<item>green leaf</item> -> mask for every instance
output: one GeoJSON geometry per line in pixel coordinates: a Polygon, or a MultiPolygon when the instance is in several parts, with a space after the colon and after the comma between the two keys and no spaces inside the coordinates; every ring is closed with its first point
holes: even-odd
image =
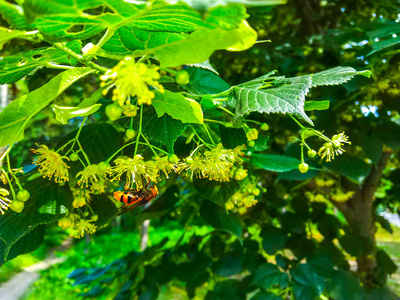
{"type": "Polygon", "coordinates": [[[153,105],[157,113],[158,117],[162,116],[166,113],[175,119],[182,121],[182,123],[190,123],[203,124],[203,113],[200,104],[194,100],[185,97],[179,93],[174,93],[167,90],[163,93],[159,92],[155,92],[156,96],[152,101],[152,105],[153,105]]]}
{"type": "Polygon", "coordinates": [[[236,236],[241,240],[242,229],[240,221],[234,217],[232,213],[228,214],[225,209],[218,205],[213,202],[204,199],[200,208],[200,216],[208,223],[216,229],[222,230],[230,233],[236,236]]]}
{"type": "Polygon", "coordinates": [[[318,275],[314,268],[306,264],[299,264],[295,270],[291,272],[294,281],[293,290],[296,299],[302,300],[303,299],[317,299],[322,293],[324,288],[325,282],[324,278],[318,275]]]}
{"type": "Polygon", "coordinates": [[[221,276],[226,277],[227,277],[243,272],[243,269],[242,262],[238,257],[230,256],[226,256],[219,259],[219,260],[214,263],[212,268],[214,272],[215,273],[221,276]]]}
{"type": "MultiPolygon", "coordinates": [[[[40,177],[30,181],[25,182],[24,187],[26,189],[30,192],[30,198],[25,204],[24,210],[20,213],[15,213],[10,211],[0,217],[0,239],[6,243],[6,255],[12,246],[25,235],[39,225],[52,223],[62,218],[72,205],[72,194],[67,185],[62,187],[51,181],[40,177]]],[[[22,245],[25,247],[30,247],[27,245],[22,245]]]]}
{"type": "Polygon", "coordinates": [[[287,235],[277,231],[272,231],[270,232],[266,232],[262,234],[262,239],[263,237],[262,244],[264,249],[269,255],[273,255],[278,251],[284,249],[285,246],[288,239],[287,235]]]}
{"type": "Polygon", "coordinates": [[[215,26],[223,29],[230,30],[236,28],[239,23],[244,19],[246,19],[250,16],[246,13],[246,9],[243,4],[229,3],[228,5],[224,6],[221,5],[211,8],[208,12],[206,16],[206,22],[215,26]]]}
{"type": "Polygon", "coordinates": [[[374,49],[365,56],[369,56],[376,53],[377,52],[387,49],[387,48],[395,46],[400,44],[400,37],[394,37],[396,38],[391,37],[390,38],[383,40],[381,40],[372,44],[372,49],[374,49]]]}
{"type": "Polygon", "coordinates": [[[39,225],[16,241],[11,247],[7,247],[7,245],[4,241],[0,240],[0,266],[2,266],[5,262],[13,259],[21,255],[35,251],[44,241],[45,232],[46,226],[44,225],[39,225]],[[6,254],[8,250],[8,255],[6,254]]]}
{"type": "Polygon", "coordinates": [[[225,208],[225,203],[230,199],[232,195],[240,189],[240,184],[236,181],[225,182],[221,182],[211,181],[207,179],[195,179],[193,180],[195,188],[201,196],[209,200],[210,200],[224,208],[225,208]]]}
{"type": "Polygon", "coordinates": [[[250,299],[253,300],[281,300],[283,299],[279,296],[275,294],[270,292],[260,291],[259,291],[250,299]]]}
{"type": "MultiPolygon", "coordinates": [[[[25,35],[26,31],[12,30],[4,27],[0,27],[0,50],[2,50],[5,43],[10,40],[16,38],[20,37],[25,35]]],[[[1,3],[0,6],[1,8],[1,3]]]]}
{"type": "Polygon", "coordinates": [[[16,29],[24,30],[25,29],[30,29],[33,27],[27,23],[23,11],[20,6],[12,4],[6,1],[0,1],[0,13],[3,18],[11,25],[11,28],[16,29]]]}
{"type": "Polygon", "coordinates": [[[159,197],[153,201],[151,205],[142,211],[138,215],[139,218],[144,220],[149,219],[156,219],[161,217],[169,213],[173,209],[180,199],[179,196],[179,189],[177,185],[172,185],[159,197]]]}
{"type": "MultiPolygon", "coordinates": [[[[187,38],[178,40],[174,42],[156,48],[152,51],[160,61],[162,66],[167,67],[174,67],[185,64],[191,64],[200,63],[208,59],[214,51],[218,50],[241,51],[246,50],[253,46],[257,39],[257,34],[248,24],[244,19],[238,28],[231,30],[200,28],[189,35],[187,38]]],[[[140,54],[146,54],[144,52],[140,54]]]]}
{"type": "Polygon", "coordinates": [[[291,157],[281,155],[261,154],[253,154],[251,157],[251,161],[254,166],[264,169],[268,171],[277,172],[287,172],[293,170],[298,169],[298,165],[301,163],[298,159],[291,157]]]}
{"type": "Polygon", "coordinates": [[[68,123],[68,120],[77,117],[81,117],[90,115],[97,111],[101,106],[101,104],[95,104],[91,106],[83,108],[77,107],[65,107],[59,106],[54,104],[53,106],[52,104],[52,110],[54,111],[57,121],[64,125],[68,123]]]}
{"type": "Polygon", "coordinates": [[[370,71],[362,71],[358,72],[350,67],[336,67],[318,73],[291,78],[279,77],[269,77],[275,73],[272,72],[253,80],[234,87],[232,90],[233,95],[236,100],[236,108],[235,117],[236,123],[244,115],[256,111],[262,113],[272,113],[293,114],[298,116],[313,126],[311,119],[305,114],[304,107],[305,96],[308,94],[309,90],[313,87],[325,85],[335,85],[345,83],[356,75],[370,76],[370,71]]]}
{"type": "Polygon", "coordinates": [[[78,107],[83,108],[91,106],[97,103],[103,95],[102,94],[103,89],[98,89],[97,91],[90,95],[92,96],[89,97],[84,99],[79,103],[78,107]]]}
{"type": "Polygon", "coordinates": [[[305,101],[305,105],[304,110],[307,111],[321,110],[325,110],[329,109],[330,100],[326,100],[324,101],[305,101]]]}
{"type": "Polygon", "coordinates": [[[328,294],[332,299],[339,300],[345,300],[350,299],[355,300],[364,299],[363,295],[362,288],[358,279],[351,273],[347,271],[343,270],[337,270],[330,276],[326,286],[326,290],[328,294]]]}
{"type": "Polygon", "coordinates": [[[174,153],[174,144],[177,139],[183,132],[186,128],[187,125],[183,124],[181,121],[173,119],[173,118],[166,114],[161,117],[157,117],[157,114],[153,112],[153,113],[148,112],[144,115],[143,122],[143,133],[149,138],[166,146],[169,153],[174,153]]]}
{"type": "Polygon", "coordinates": [[[90,206],[93,211],[95,215],[98,215],[98,219],[94,224],[99,228],[101,228],[107,225],[119,212],[119,211],[114,202],[110,198],[110,197],[104,194],[101,194],[97,195],[91,195],[92,202],[91,200],[90,205],[90,206]]]}
{"type": "Polygon", "coordinates": [[[396,272],[397,268],[396,264],[394,262],[390,257],[385,250],[381,249],[379,249],[376,254],[376,260],[379,267],[383,269],[383,271],[387,274],[392,274],[396,272]]]}
{"type": "Polygon", "coordinates": [[[189,68],[188,70],[190,82],[183,87],[192,94],[197,95],[217,94],[229,89],[230,87],[224,80],[217,75],[210,71],[198,68],[189,68]]]}
{"type": "Polygon", "coordinates": [[[307,263],[316,269],[318,273],[324,277],[330,277],[330,276],[334,270],[334,268],[333,264],[329,255],[324,253],[318,253],[307,256],[307,263]]]}
{"type": "MultiPolygon", "coordinates": [[[[73,66],[76,65],[77,61],[66,53],[54,47],[49,47],[45,48],[39,48],[21,52],[17,54],[4,57],[0,60],[0,84],[8,83],[9,84],[17,81],[29,74],[31,74],[40,68],[48,66],[55,63],[60,64],[65,64],[73,66]]],[[[66,44],[67,47],[74,51],[79,51],[80,49],[81,43],[77,41],[66,44]]]]}
{"type": "Polygon", "coordinates": [[[357,71],[353,68],[349,67],[339,67],[341,66],[333,68],[313,74],[312,75],[312,87],[321,86],[333,85],[337,85],[345,83],[350,80],[356,75],[360,75],[370,78],[371,72],[367,70],[365,71],[357,71]]]}
{"type": "Polygon", "coordinates": [[[276,77],[272,83],[273,87],[264,89],[260,88],[265,85],[265,81],[269,74],[267,74],[259,78],[241,85],[232,88],[233,95],[236,100],[236,106],[235,119],[238,120],[244,115],[256,111],[260,113],[280,113],[285,114],[287,113],[297,115],[312,125],[314,124],[305,113],[304,110],[304,105],[305,97],[308,93],[312,85],[312,80],[311,75],[303,76],[292,78],[276,77]]]}
{"type": "Polygon", "coordinates": [[[342,154],[344,155],[337,156],[333,161],[328,163],[324,163],[324,166],[333,171],[337,172],[342,175],[348,178],[357,183],[362,183],[371,171],[371,166],[359,157],[352,156],[347,154],[342,154]]]}
{"type": "Polygon", "coordinates": [[[315,170],[309,170],[305,173],[301,173],[298,169],[296,170],[292,170],[287,172],[281,173],[279,175],[277,179],[280,180],[292,180],[303,181],[314,177],[319,173],[315,170]]]}
{"type": "Polygon", "coordinates": [[[273,285],[277,285],[281,288],[284,288],[288,286],[289,279],[286,273],[279,270],[278,266],[268,263],[266,263],[259,266],[254,273],[253,284],[257,285],[257,286],[267,290],[273,285]]]}
{"type": "Polygon", "coordinates": [[[29,120],[44,108],[56,97],[76,81],[94,71],[89,68],[75,68],[63,72],[58,75],[41,87],[11,102],[0,114],[0,129],[1,133],[0,138],[0,147],[20,141],[23,137],[23,130],[29,120]]]}

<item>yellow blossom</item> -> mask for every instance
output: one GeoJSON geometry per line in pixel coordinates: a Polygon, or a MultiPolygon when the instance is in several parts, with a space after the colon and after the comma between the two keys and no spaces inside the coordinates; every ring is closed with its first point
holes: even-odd
{"type": "Polygon", "coordinates": [[[0,212],[3,216],[4,212],[4,211],[8,210],[9,205],[11,202],[11,200],[6,197],[9,196],[9,192],[6,189],[0,188],[0,212]]]}
{"type": "Polygon", "coordinates": [[[68,170],[69,166],[64,162],[64,159],[70,160],[66,157],[63,157],[55,151],[51,150],[45,145],[41,145],[38,149],[31,149],[32,152],[40,155],[34,159],[35,165],[39,166],[39,171],[43,176],[44,178],[48,177],[50,181],[54,177],[54,182],[65,182],[69,180],[68,175],[68,170]]]}
{"type": "Polygon", "coordinates": [[[163,93],[165,88],[156,80],[160,79],[160,75],[158,71],[159,68],[154,66],[149,66],[143,63],[136,63],[132,57],[126,57],[125,59],[120,61],[113,69],[109,70],[103,75],[100,78],[103,82],[102,86],[105,86],[110,79],[111,85],[103,91],[107,93],[108,89],[114,86],[113,95],[112,101],[118,101],[119,105],[122,106],[132,97],[137,96],[138,105],[146,104],[150,105],[152,100],[155,96],[154,92],[149,90],[149,85],[163,93]]]}
{"type": "Polygon", "coordinates": [[[168,174],[175,170],[175,165],[170,163],[168,160],[168,156],[163,156],[165,157],[157,157],[155,160],[156,169],[160,171],[163,171],[166,176],[166,178],[169,178],[168,174]]]}
{"type": "Polygon", "coordinates": [[[145,162],[141,155],[136,155],[133,159],[128,157],[118,158],[114,160],[115,166],[110,168],[107,173],[111,176],[110,181],[119,180],[124,173],[126,177],[126,188],[133,188],[133,183],[136,183],[136,188],[141,189],[143,185],[144,180],[148,181],[148,180],[156,182],[159,176],[156,166],[154,162],[150,161],[145,162]]]}
{"type": "Polygon", "coordinates": [[[87,220],[82,219],[78,220],[75,220],[76,223],[74,225],[73,230],[70,234],[70,236],[77,238],[81,238],[84,237],[85,232],[92,234],[96,231],[97,226],[96,225],[90,223],[94,221],[92,220],[87,220]]]}
{"type": "Polygon", "coordinates": [[[104,175],[101,175],[99,171],[98,165],[94,164],[87,166],[84,170],[77,173],[76,178],[81,177],[78,181],[78,185],[82,187],[85,186],[87,189],[90,185],[92,187],[93,185],[101,179],[104,179],[104,175]]]}
{"type": "Polygon", "coordinates": [[[207,176],[204,167],[204,162],[202,157],[200,156],[195,156],[192,162],[184,162],[178,163],[177,173],[181,173],[184,169],[189,174],[192,180],[194,174],[196,178],[206,178],[207,176]]]}
{"type": "Polygon", "coordinates": [[[213,149],[204,153],[205,158],[204,159],[204,169],[208,174],[210,180],[221,181],[229,181],[230,175],[230,171],[233,165],[235,158],[235,156],[232,150],[224,149],[221,143],[219,143],[216,148],[213,149]]]}

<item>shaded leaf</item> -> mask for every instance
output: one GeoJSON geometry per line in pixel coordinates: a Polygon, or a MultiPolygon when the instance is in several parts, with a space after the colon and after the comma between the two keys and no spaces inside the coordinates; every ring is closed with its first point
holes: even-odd
{"type": "Polygon", "coordinates": [[[325,167],[338,173],[358,183],[362,183],[371,171],[371,166],[359,157],[352,156],[345,153],[345,154],[336,157],[333,161],[328,163],[324,163],[325,167]]]}
{"type": "Polygon", "coordinates": [[[229,89],[230,87],[222,78],[210,71],[199,68],[189,68],[187,70],[189,74],[189,83],[183,87],[191,93],[191,94],[198,95],[217,94],[229,89]]]}
{"type": "Polygon", "coordinates": [[[345,300],[350,299],[355,300],[364,299],[362,289],[359,280],[351,273],[347,271],[343,270],[336,270],[329,278],[326,287],[327,292],[329,296],[336,300],[345,300]]]}
{"type": "Polygon", "coordinates": [[[207,179],[193,179],[194,185],[199,194],[205,198],[214,202],[222,207],[225,207],[225,202],[227,202],[232,195],[241,188],[240,184],[236,181],[225,182],[221,182],[211,181],[207,179]]]}
{"type": "Polygon", "coordinates": [[[253,280],[253,284],[254,284],[266,290],[267,290],[272,286],[277,284],[280,288],[284,288],[288,286],[289,279],[286,273],[279,270],[278,266],[268,263],[266,263],[259,266],[256,270],[254,274],[253,280]]]}
{"type": "Polygon", "coordinates": [[[325,279],[318,274],[315,269],[310,266],[306,264],[299,264],[295,270],[291,272],[294,280],[293,291],[295,298],[300,300],[307,299],[316,299],[322,294],[324,287],[325,283],[325,279]]]}
{"type": "Polygon", "coordinates": [[[101,104],[94,104],[94,105],[87,107],[82,108],[78,107],[65,107],[54,105],[52,105],[52,108],[56,116],[57,121],[64,125],[68,123],[68,120],[77,117],[81,117],[90,115],[96,112],[101,106],[101,104]]]}
{"type": "Polygon", "coordinates": [[[301,163],[298,159],[291,157],[281,155],[263,154],[253,154],[251,157],[251,161],[255,166],[269,171],[276,172],[287,172],[293,170],[298,169],[298,165],[301,163]]]}
{"type": "Polygon", "coordinates": [[[330,100],[326,100],[324,101],[305,101],[305,105],[304,110],[307,111],[321,110],[325,110],[329,109],[330,100]]]}
{"type": "Polygon", "coordinates": [[[240,221],[234,217],[232,213],[228,214],[226,210],[220,206],[208,200],[204,200],[200,208],[200,216],[208,223],[213,227],[220,230],[226,231],[236,236],[241,240],[242,229],[240,221]]]}

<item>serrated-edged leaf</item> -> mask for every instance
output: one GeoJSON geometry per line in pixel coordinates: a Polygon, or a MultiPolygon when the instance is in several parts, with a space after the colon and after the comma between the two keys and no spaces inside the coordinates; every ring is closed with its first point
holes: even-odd
{"type": "Polygon", "coordinates": [[[305,97],[308,93],[312,85],[311,75],[298,77],[290,78],[278,77],[271,83],[269,88],[260,89],[265,83],[266,76],[263,76],[258,79],[254,80],[242,85],[233,87],[233,95],[236,100],[236,107],[235,118],[236,120],[240,118],[244,115],[255,111],[261,113],[272,113],[293,114],[299,116],[313,126],[313,123],[305,113],[304,110],[304,103],[305,97]]]}
{"type": "Polygon", "coordinates": [[[202,204],[200,208],[200,214],[203,219],[212,226],[217,229],[223,230],[228,232],[236,236],[241,240],[242,229],[240,221],[234,217],[232,213],[228,214],[226,210],[220,206],[208,200],[203,200],[202,204]]]}
{"type": "Polygon", "coordinates": [[[16,242],[9,247],[4,241],[0,240],[0,267],[5,262],[13,259],[21,255],[34,251],[43,243],[46,229],[46,225],[39,225],[16,241],[16,242]]]}
{"type": "Polygon", "coordinates": [[[296,267],[296,269],[290,273],[292,273],[292,277],[294,281],[293,290],[294,296],[295,294],[296,299],[315,299],[319,297],[322,293],[324,288],[325,283],[325,279],[318,274],[314,268],[306,264],[301,264],[296,267]]]}
{"type": "MultiPolygon", "coordinates": [[[[45,48],[40,48],[21,52],[17,54],[4,57],[0,60],[0,84],[9,84],[17,81],[37,69],[43,67],[45,67],[52,63],[63,64],[67,64],[72,66],[76,65],[77,61],[66,53],[54,47],[49,47],[45,48]]],[[[68,47],[74,51],[79,51],[81,43],[77,41],[67,43],[66,47],[68,47]]]]}
{"type": "Polygon", "coordinates": [[[185,97],[179,93],[174,93],[167,90],[163,93],[159,92],[155,92],[156,96],[152,101],[152,105],[153,105],[159,117],[163,116],[165,113],[177,120],[179,120],[183,123],[192,123],[203,124],[203,115],[200,104],[194,100],[185,97]]]}
{"type": "Polygon", "coordinates": [[[192,94],[197,95],[217,94],[229,89],[231,87],[224,80],[217,75],[209,71],[199,68],[188,68],[189,78],[189,83],[183,87],[192,94]]]}
{"type": "Polygon", "coordinates": [[[312,75],[312,87],[320,86],[333,85],[337,85],[342,84],[348,81],[357,75],[362,75],[370,78],[371,71],[357,71],[353,68],[349,67],[343,67],[339,66],[313,74],[312,75]]]}
{"type": "Polygon", "coordinates": [[[178,137],[182,134],[185,129],[187,125],[183,124],[180,120],[176,120],[166,114],[158,118],[157,115],[154,111],[144,114],[143,123],[143,133],[149,138],[166,146],[166,147],[170,153],[174,152],[173,148],[174,144],[178,137]]]}
{"type": "Polygon", "coordinates": [[[101,106],[101,104],[94,104],[94,105],[87,107],[82,108],[80,107],[64,107],[56,105],[52,105],[52,109],[55,114],[57,121],[58,121],[62,124],[67,124],[69,119],[71,119],[77,117],[81,117],[90,115],[96,112],[101,106]]]}
{"type": "Polygon", "coordinates": [[[191,64],[187,64],[187,65],[192,67],[199,68],[203,69],[208,70],[216,74],[217,75],[219,75],[218,71],[214,69],[215,68],[211,65],[209,60],[207,60],[201,63],[191,64]]]}
{"type": "Polygon", "coordinates": [[[256,270],[254,274],[253,280],[253,284],[254,284],[266,290],[272,286],[277,284],[281,288],[287,287],[289,279],[287,273],[283,272],[275,265],[268,263],[266,263],[259,266],[256,270]]]}
{"type": "Polygon", "coordinates": [[[240,258],[233,256],[226,256],[221,258],[213,264],[213,272],[217,274],[224,277],[227,277],[243,272],[242,260],[240,258]]]}
{"type": "Polygon", "coordinates": [[[263,154],[253,154],[251,157],[251,161],[255,166],[269,171],[278,172],[287,172],[298,168],[298,165],[301,163],[298,159],[291,157],[281,155],[263,154]]]}
{"type": "Polygon", "coordinates": [[[43,224],[48,224],[56,221],[65,215],[66,211],[72,207],[72,194],[67,185],[61,187],[57,184],[47,179],[40,177],[30,181],[26,181],[24,186],[30,193],[29,201],[25,202],[24,210],[20,213],[16,213],[9,211],[0,217],[0,238],[10,247],[19,239],[37,226],[43,224]],[[46,207],[45,211],[42,207],[46,207]]]}
{"type": "Polygon", "coordinates": [[[321,110],[325,110],[329,109],[330,102],[329,100],[326,100],[322,101],[305,101],[305,105],[304,110],[307,111],[321,110]]]}
{"type": "Polygon", "coordinates": [[[194,185],[199,194],[205,198],[214,202],[222,207],[225,207],[225,202],[227,202],[231,196],[241,188],[240,184],[236,181],[225,182],[221,182],[211,181],[207,179],[193,179],[194,185]]]}
{"type": "MultiPolygon", "coordinates": [[[[239,27],[231,30],[215,29],[200,28],[189,35],[188,37],[169,44],[158,47],[152,51],[158,58],[164,67],[174,67],[185,64],[189,64],[200,63],[208,59],[214,51],[218,50],[241,51],[249,49],[257,40],[257,33],[248,24],[244,19],[239,27]]],[[[144,52],[140,54],[145,54],[144,52]]]]}
{"type": "Polygon", "coordinates": [[[240,24],[241,20],[245,19],[249,16],[246,12],[246,7],[242,4],[231,3],[225,6],[220,5],[212,8],[207,12],[206,18],[206,22],[210,24],[214,24],[218,27],[229,30],[237,27],[237,24],[240,24]]]}
{"type": "Polygon", "coordinates": [[[124,26],[151,32],[190,32],[196,29],[198,25],[205,25],[199,13],[187,5],[183,3],[172,5],[159,2],[154,5],[150,5],[140,4],[117,0],[105,0],[77,1],[66,6],[64,0],[55,0],[50,2],[43,0],[25,0],[23,6],[28,18],[40,31],[46,38],[55,41],[61,40],[82,39],[87,39],[99,33],[107,28],[114,30],[124,26]],[[91,12],[90,9],[97,9],[100,7],[107,8],[106,12],[91,12]]]}
{"type": "Polygon", "coordinates": [[[255,294],[251,299],[252,300],[282,300],[282,297],[279,296],[271,292],[261,291],[261,290],[255,294]]]}
{"type": "Polygon", "coordinates": [[[369,52],[366,56],[369,56],[385,49],[400,44],[400,37],[394,37],[396,38],[390,37],[391,38],[387,39],[378,42],[374,42],[372,45],[373,51],[369,52]]]}
{"type": "Polygon", "coordinates": [[[23,138],[23,130],[28,120],[30,119],[44,108],[56,97],[76,81],[94,71],[90,68],[75,68],[61,73],[39,88],[11,102],[0,114],[0,129],[1,133],[0,138],[0,147],[19,141],[23,138]]]}

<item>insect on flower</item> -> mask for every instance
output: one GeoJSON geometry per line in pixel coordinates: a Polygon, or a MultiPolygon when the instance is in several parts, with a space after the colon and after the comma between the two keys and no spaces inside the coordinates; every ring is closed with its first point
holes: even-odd
{"type": "Polygon", "coordinates": [[[159,192],[157,186],[153,186],[148,189],[149,182],[143,189],[136,190],[134,189],[129,189],[128,192],[118,191],[114,192],[114,198],[118,201],[123,203],[127,205],[122,207],[122,212],[119,214],[122,214],[137,206],[143,205],[156,198],[159,192]]]}

